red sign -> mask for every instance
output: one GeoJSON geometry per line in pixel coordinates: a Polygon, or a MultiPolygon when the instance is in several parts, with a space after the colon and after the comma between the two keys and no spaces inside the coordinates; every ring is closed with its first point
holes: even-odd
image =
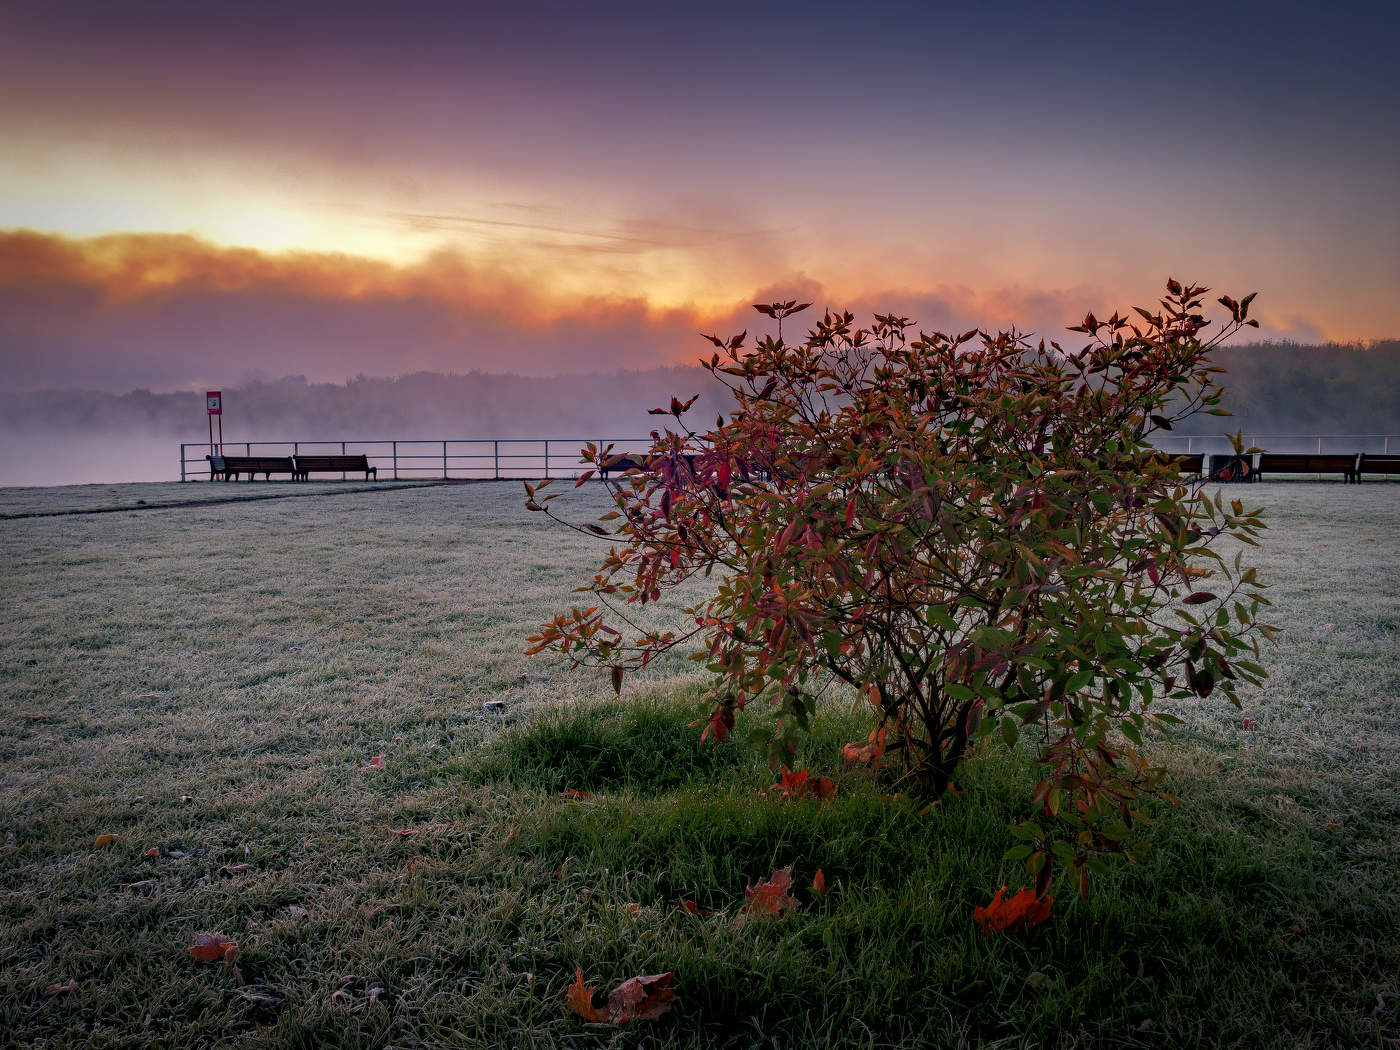
{"type": "Polygon", "coordinates": [[[222,415],[221,395],[221,391],[208,391],[206,394],[206,403],[209,416],[222,415]]]}

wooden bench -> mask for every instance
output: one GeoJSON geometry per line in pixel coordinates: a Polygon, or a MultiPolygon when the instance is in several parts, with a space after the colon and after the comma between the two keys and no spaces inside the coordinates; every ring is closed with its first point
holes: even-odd
{"type": "Polygon", "coordinates": [[[1257,478],[1262,481],[1267,474],[1342,474],[1347,482],[1359,482],[1361,454],[1289,454],[1264,452],[1260,454],[1257,470],[1257,478]]]}
{"type": "Polygon", "coordinates": [[[1176,454],[1161,452],[1156,452],[1153,458],[1176,467],[1179,473],[1185,476],[1198,476],[1204,471],[1204,453],[1188,453],[1176,454]]]}
{"type": "Polygon", "coordinates": [[[1384,454],[1362,453],[1357,473],[1358,477],[1362,474],[1383,474],[1387,475],[1400,474],[1400,454],[1384,454]]]}
{"type": "Polygon", "coordinates": [[[377,468],[368,464],[367,455],[298,455],[295,458],[294,480],[308,480],[311,471],[338,473],[365,471],[365,481],[373,475],[377,481],[377,468]]]}
{"type": "Polygon", "coordinates": [[[285,473],[294,475],[293,457],[253,456],[215,456],[205,455],[210,464],[211,479],[220,478],[225,481],[235,480],[242,474],[246,473],[250,482],[258,472],[264,474],[265,480],[270,480],[271,473],[285,473]]]}

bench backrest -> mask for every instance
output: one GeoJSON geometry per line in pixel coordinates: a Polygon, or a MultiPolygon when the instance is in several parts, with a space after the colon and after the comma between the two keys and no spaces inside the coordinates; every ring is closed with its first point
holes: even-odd
{"type": "Polygon", "coordinates": [[[298,470],[368,470],[367,454],[357,455],[299,455],[295,457],[298,470]]]}
{"type": "Polygon", "coordinates": [[[272,471],[276,472],[285,471],[289,472],[293,470],[293,462],[291,457],[230,456],[225,455],[223,459],[225,469],[232,471],[272,471]]]}

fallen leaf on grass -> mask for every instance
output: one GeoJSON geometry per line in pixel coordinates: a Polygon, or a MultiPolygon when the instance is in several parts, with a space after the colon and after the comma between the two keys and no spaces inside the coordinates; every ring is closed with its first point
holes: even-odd
{"type": "Polygon", "coordinates": [[[117,841],[117,835],[110,833],[106,833],[96,837],[93,844],[96,847],[106,846],[117,841]]]}
{"type": "Polygon", "coordinates": [[[288,916],[293,922],[305,918],[309,915],[309,911],[305,908],[295,905],[288,905],[287,910],[288,916]]]}
{"type": "Polygon", "coordinates": [[[569,1009],[589,1022],[622,1024],[637,1020],[655,1020],[668,1010],[675,998],[675,993],[670,987],[674,974],[670,972],[655,975],[634,977],[624,982],[609,994],[607,1009],[593,1004],[596,988],[585,985],[582,968],[577,968],[575,982],[567,989],[566,1002],[569,1009]]]}
{"type": "Polygon", "coordinates": [[[144,852],[144,857],[149,858],[157,858],[159,855],[159,849],[153,847],[144,852]]]}
{"type": "Polygon", "coordinates": [[[204,963],[222,961],[231,965],[238,956],[238,947],[237,942],[220,933],[203,932],[196,935],[195,943],[187,949],[197,962],[204,963]]]}
{"type": "Polygon", "coordinates": [[[824,893],[826,889],[826,881],[822,870],[819,868],[814,876],[811,888],[813,893],[820,894],[824,893]]]}
{"type": "Polygon", "coordinates": [[[567,799],[581,801],[592,799],[594,797],[592,793],[573,788],[569,788],[561,792],[561,797],[567,799]]]}
{"type": "Polygon", "coordinates": [[[360,768],[362,771],[367,770],[382,770],[386,768],[387,762],[384,754],[381,753],[364,762],[360,768]]]}
{"type": "Polygon", "coordinates": [[[249,863],[236,863],[224,865],[219,868],[219,874],[223,877],[233,877],[251,871],[252,867],[249,863]]]}
{"type": "Polygon", "coordinates": [[[674,976],[672,972],[631,978],[609,994],[610,1019],[615,1023],[623,1023],[635,1020],[654,1020],[667,1011],[675,997],[675,993],[669,987],[674,976]]]}
{"type": "Polygon", "coordinates": [[[143,889],[157,885],[160,879],[152,878],[131,883],[125,883],[121,884],[121,889],[136,890],[143,889]]]}
{"type": "Polygon", "coordinates": [[[700,908],[695,901],[687,899],[680,902],[680,907],[688,913],[697,917],[702,917],[714,914],[711,910],[700,908]]]}
{"type": "Polygon", "coordinates": [[[740,927],[753,918],[766,916],[775,918],[798,907],[798,901],[789,894],[792,884],[792,865],[775,871],[769,880],[746,888],[745,892],[746,900],[735,921],[735,926],[740,927]]]}
{"type": "Polygon", "coordinates": [[[403,839],[410,837],[417,834],[417,829],[395,829],[391,827],[385,827],[390,835],[403,839]]]}
{"type": "Polygon", "coordinates": [[[576,968],[576,981],[567,989],[566,1002],[569,1009],[589,1022],[598,1023],[608,1021],[608,1014],[607,1010],[593,1006],[593,997],[596,989],[585,985],[582,968],[576,968]]]}
{"type": "Polygon", "coordinates": [[[1006,888],[1004,884],[987,906],[974,908],[974,919],[982,928],[985,933],[1010,932],[1020,928],[1038,925],[1049,917],[1053,898],[1048,894],[1043,898],[1037,898],[1032,888],[1025,888],[1009,899],[1002,899],[1006,888]]]}
{"type": "Polygon", "coordinates": [[[51,984],[45,988],[44,994],[50,997],[75,991],[78,986],[76,981],[71,980],[65,984],[51,984]]]}
{"type": "Polygon", "coordinates": [[[837,786],[830,778],[823,776],[813,779],[807,769],[795,771],[783,771],[780,782],[764,788],[764,793],[780,792],[783,798],[794,798],[809,797],[825,800],[832,798],[836,794],[837,786]]]}

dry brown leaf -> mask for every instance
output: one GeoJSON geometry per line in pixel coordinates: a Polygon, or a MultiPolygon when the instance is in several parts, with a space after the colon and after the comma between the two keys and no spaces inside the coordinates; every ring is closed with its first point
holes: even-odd
{"type": "Polygon", "coordinates": [[[243,874],[251,870],[252,866],[247,863],[236,863],[221,866],[219,870],[219,874],[224,877],[232,877],[243,874]]]}
{"type": "Polygon", "coordinates": [[[187,949],[197,962],[204,963],[222,961],[231,965],[238,956],[238,947],[237,942],[220,933],[203,932],[196,934],[195,943],[187,949]]]}
{"type": "Polygon", "coordinates": [[[153,847],[144,852],[144,856],[147,858],[157,858],[159,855],[159,849],[153,847]]]}
{"type": "Polygon", "coordinates": [[[44,994],[50,997],[75,991],[78,986],[76,981],[71,980],[65,984],[52,984],[46,987],[44,994]]]}
{"type": "Polygon", "coordinates": [[[401,838],[407,838],[417,834],[417,829],[396,829],[389,827],[385,829],[393,836],[401,838]]]}
{"type": "Polygon", "coordinates": [[[118,836],[116,834],[106,833],[96,837],[93,844],[96,847],[105,846],[115,842],[118,836]]]}
{"type": "Polygon", "coordinates": [[[362,764],[361,770],[371,770],[376,771],[385,769],[387,764],[386,756],[382,753],[380,753],[362,764]]]}
{"type": "Polygon", "coordinates": [[[669,987],[675,974],[669,973],[631,978],[609,994],[609,1018],[615,1023],[624,1023],[634,1020],[655,1020],[669,1009],[676,995],[669,987]]]}

